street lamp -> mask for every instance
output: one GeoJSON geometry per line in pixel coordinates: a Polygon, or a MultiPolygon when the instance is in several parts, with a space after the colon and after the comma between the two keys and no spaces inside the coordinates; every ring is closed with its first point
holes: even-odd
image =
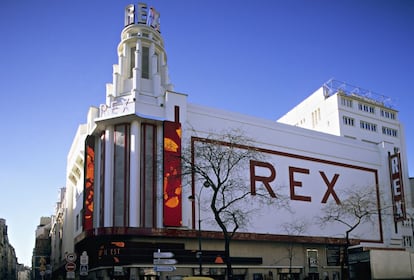
{"type": "Polygon", "coordinates": [[[202,251],[201,232],[201,213],[200,209],[201,195],[202,191],[204,188],[208,188],[211,184],[207,181],[205,181],[201,187],[197,196],[191,195],[187,198],[193,202],[197,199],[198,213],[198,251],[196,254],[197,259],[198,257],[199,267],[199,275],[202,275],[202,251]]]}

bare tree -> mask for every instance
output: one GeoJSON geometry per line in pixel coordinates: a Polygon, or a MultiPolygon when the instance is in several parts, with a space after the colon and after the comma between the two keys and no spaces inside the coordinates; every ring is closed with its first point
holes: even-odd
{"type": "MultiPolygon", "coordinates": [[[[296,236],[304,234],[308,225],[306,221],[298,219],[290,223],[286,223],[282,224],[282,227],[286,233],[290,236],[296,236]]],[[[293,279],[292,270],[292,264],[294,256],[294,245],[293,241],[290,241],[287,248],[288,252],[289,264],[289,279],[293,279]]]]}
{"type": "Polygon", "coordinates": [[[321,225],[325,226],[330,223],[339,223],[346,226],[345,235],[345,242],[344,257],[341,263],[342,279],[347,279],[349,276],[349,268],[348,249],[350,245],[350,233],[363,223],[374,223],[380,212],[379,200],[376,195],[376,193],[372,188],[366,187],[368,188],[351,188],[344,190],[340,196],[341,197],[346,197],[340,201],[330,201],[322,208],[323,215],[317,218],[321,225]],[[345,271],[345,264],[347,269],[345,271]]]}
{"type": "Polygon", "coordinates": [[[275,202],[276,194],[266,188],[252,189],[251,183],[247,178],[251,161],[263,159],[263,154],[253,147],[252,142],[249,138],[245,136],[241,130],[237,129],[230,129],[217,134],[212,133],[204,138],[196,137],[192,137],[191,142],[191,150],[183,153],[183,173],[187,174],[191,173],[194,195],[194,184],[199,180],[201,188],[208,187],[210,197],[208,199],[215,222],[222,231],[224,238],[224,262],[226,263],[228,280],[232,280],[233,276],[230,253],[230,242],[239,229],[247,227],[252,213],[259,209],[262,203],[270,204],[275,202]]]}

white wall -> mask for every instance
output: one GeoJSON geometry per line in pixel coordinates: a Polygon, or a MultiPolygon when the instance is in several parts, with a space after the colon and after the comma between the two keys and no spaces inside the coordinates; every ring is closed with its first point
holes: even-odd
{"type": "MultiPolygon", "coordinates": [[[[279,209],[274,205],[268,205],[256,210],[254,217],[250,220],[249,227],[240,231],[277,234],[286,234],[282,229],[281,224],[300,219],[307,220],[309,225],[305,234],[310,236],[331,237],[344,237],[345,227],[338,224],[327,225],[323,230],[314,220],[321,215],[322,199],[327,189],[321,173],[322,171],[328,180],[332,180],[335,174],[340,174],[333,190],[340,196],[340,192],[349,187],[362,188],[371,188],[373,192],[377,193],[376,184],[383,188],[389,185],[382,182],[377,182],[376,178],[387,177],[388,167],[382,165],[381,153],[377,146],[341,137],[334,136],[274,122],[247,116],[194,105],[188,105],[187,129],[194,129],[196,136],[202,137],[209,134],[213,131],[219,132],[230,128],[241,128],[249,136],[255,139],[255,147],[264,149],[266,160],[275,168],[277,175],[275,180],[271,184],[274,190],[278,189],[284,195],[290,197],[290,188],[289,166],[302,168],[309,170],[309,174],[294,173],[294,180],[301,182],[302,186],[294,186],[295,194],[310,197],[311,201],[290,200],[291,211],[284,209],[279,209]]],[[[353,236],[366,240],[379,242],[381,237],[379,219],[372,224],[366,223],[353,232],[353,236]]],[[[269,170],[257,169],[257,175],[268,176],[269,170]]],[[[206,222],[203,229],[217,229],[214,224],[206,222]]],[[[208,217],[209,211],[204,211],[201,216],[208,217]]],[[[250,180],[249,172],[247,171],[245,179],[250,180]]],[[[329,195],[328,201],[333,200],[333,196],[329,195]]],[[[210,190],[206,189],[204,196],[210,190]]],[[[260,188],[260,183],[255,187],[260,188]]],[[[245,168],[249,171],[249,165],[245,168]]]]}
{"type": "Polygon", "coordinates": [[[414,270],[413,263],[414,259],[414,255],[412,253],[401,251],[392,251],[374,250],[370,250],[371,264],[371,273],[372,279],[412,279],[414,276],[413,272],[414,270]]]}

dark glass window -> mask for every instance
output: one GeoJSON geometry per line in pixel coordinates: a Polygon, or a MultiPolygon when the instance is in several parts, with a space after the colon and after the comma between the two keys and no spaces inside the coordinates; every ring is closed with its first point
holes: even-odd
{"type": "Polygon", "coordinates": [[[126,123],[121,125],[116,125],[114,131],[114,195],[113,210],[114,226],[128,226],[129,201],[129,155],[130,145],[129,141],[130,137],[130,126],[126,123]]]}
{"type": "Polygon", "coordinates": [[[149,79],[149,48],[147,47],[142,47],[142,75],[141,77],[145,79],[149,79]]]}
{"type": "Polygon", "coordinates": [[[156,158],[155,154],[156,150],[156,126],[149,124],[142,124],[141,143],[141,206],[140,208],[142,212],[142,227],[154,227],[155,223],[155,202],[156,198],[155,193],[156,180],[155,176],[156,164],[156,158]]]}

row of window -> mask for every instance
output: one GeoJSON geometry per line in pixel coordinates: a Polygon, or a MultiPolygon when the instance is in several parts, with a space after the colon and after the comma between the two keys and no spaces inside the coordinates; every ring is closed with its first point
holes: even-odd
{"type": "MultiPolygon", "coordinates": [[[[360,128],[362,129],[371,131],[376,132],[377,130],[377,125],[369,122],[363,121],[361,119],[360,124],[360,128]]],[[[382,127],[382,133],[385,135],[396,137],[398,137],[398,131],[395,129],[383,126],[382,127]]],[[[355,126],[355,119],[347,116],[343,116],[343,123],[346,125],[351,126],[355,126]]]]}
{"type": "MultiPolygon", "coordinates": [[[[141,67],[141,78],[145,79],[149,79],[150,77],[150,51],[149,47],[143,46],[142,46],[141,67]]],[[[136,67],[135,62],[136,47],[132,47],[130,50],[130,61],[129,74],[129,78],[133,78],[133,69],[136,67]]],[[[159,70],[159,57],[158,53],[154,53],[155,59],[156,59],[156,63],[155,65],[156,69],[154,69],[158,74],[159,70]]]]}
{"type": "Polygon", "coordinates": [[[312,112],[312,126],[315,127],[321,119],[320,108],[317,109],[312,112]]]}
{"type": "Polygon", "coordinates": [[[376,132],[377,130],[377,125],[372,123],[366,122],[361,120],[360,123],[360,128],[371,131],[376,132]]]}
{"type": "Polygon", "coordinates": [[[413,243],[412,236],[403,236],[403,246],[406,248],[411,248],[413,247],[413,243]]]}
{"type": "Polygon", "coordinates": [[[375,114],[375,107],[373,106],[361,103],[358,103],[358,109],[361,111],[368,112],[372,114],[375,114]]]}
{"type": "MultiPolygon", "coordinates": [[[[374,106],[360,102],[358,102],[358,109],[361,111],[373,114],[375,114],[376,109],[374,106]]],[[[396,115],[395,112],[389,111],[384,109],[380,109],[380,116],[385,118],[392,119],[396,119],[396,115]]],[[[353,108],[353,100],[342,96],[341,99],[341,105],[349,108],[353,108]]]]}

